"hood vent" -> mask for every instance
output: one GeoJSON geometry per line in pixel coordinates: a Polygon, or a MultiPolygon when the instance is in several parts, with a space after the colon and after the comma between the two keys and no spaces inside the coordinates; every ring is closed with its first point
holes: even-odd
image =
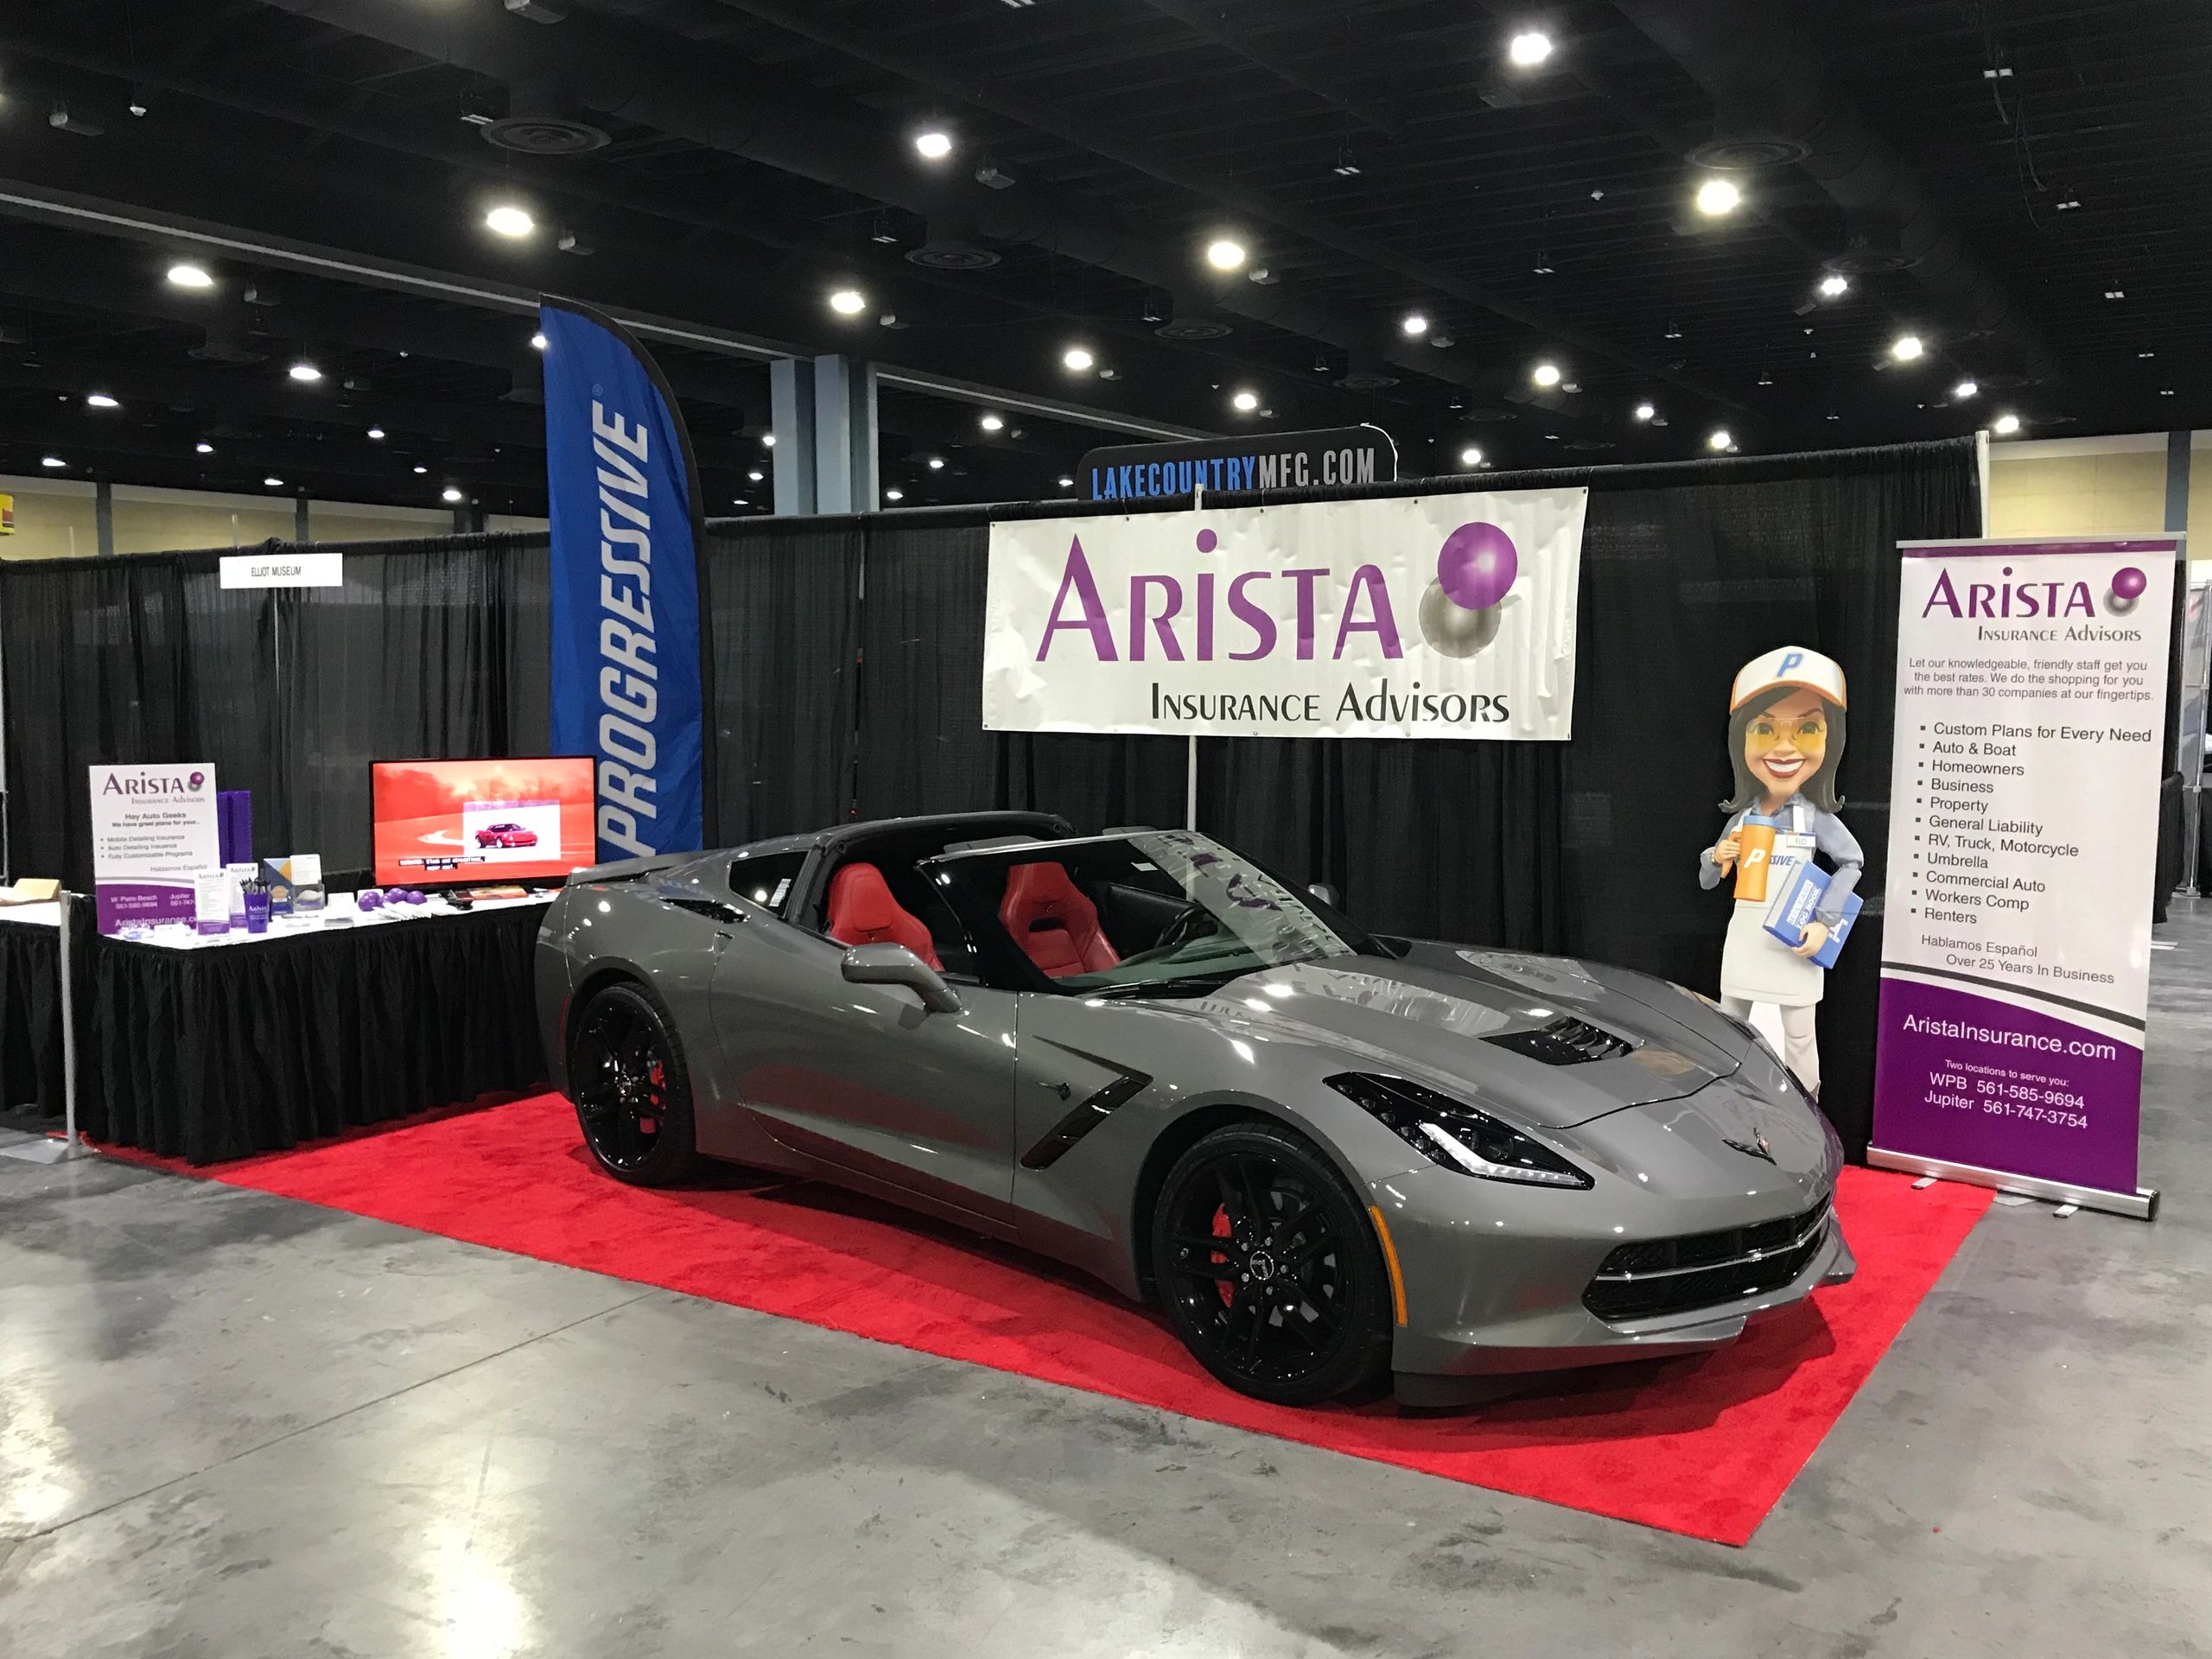
{"type": "Polygon", "coordinates": [[[1487,1035],[1483,1040],[1513,1050],[1548,1065],[1563,1066],[1611,1058],[1632,1052],[1637,1044],[1580,1019],[1563,1015],[1541,1027],[1487,1035]]]}

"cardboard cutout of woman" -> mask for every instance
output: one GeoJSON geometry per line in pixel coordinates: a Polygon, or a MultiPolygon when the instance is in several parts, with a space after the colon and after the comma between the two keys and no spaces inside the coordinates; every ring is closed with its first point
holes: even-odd
{"type": "Polygon", "coordinates": [[[1863,868],[1864,852],[1839,817],[1835,779],[1845,746],[1847,691],[1844,672],[1832,658],[1802,647],[1787,646],[1765,653],[1741,669],[1732,689],[1729,749],[1737,789],[1721,808],[1731,813],[1718,842],[1700,855],[1700,884],[1709,891],[1733,869],[1736,895],[1722,959],[1721,1007],[1733,1017],[1747,1020],[1754,1002],[1775,1003],[1781,1013],[1787,1063],[1808,1091],[1817,1096],[1821,1082],[1815,1020],[1827,970],[1811,961],[1840,920],[1863,868]],[[1815,853],[1827,860],[1832,872],[1825,893],[1799,945],[1789,947],[1765,929],[1770,904],[1815,853]]]}

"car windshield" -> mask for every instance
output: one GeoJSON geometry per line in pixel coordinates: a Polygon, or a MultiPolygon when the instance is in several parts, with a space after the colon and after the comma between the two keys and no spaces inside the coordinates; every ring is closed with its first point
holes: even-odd
{"type": "Polygon", "coordinates": [[[1045,988],[1079,995],[1203,989],[1257,969],[1356,953],[1344,931],[1261,868],[1196,832],[1170,830],[954,852],[924,862],[921,869],[946,896],[977,948],[978,962],[987,981],[1015,988],[1045,988]]]}

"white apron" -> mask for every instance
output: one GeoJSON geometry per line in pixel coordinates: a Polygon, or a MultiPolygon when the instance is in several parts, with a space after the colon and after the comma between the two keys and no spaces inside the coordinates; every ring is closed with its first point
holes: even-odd
{"type": "Polygon", "coordinates": [[[1808,817],[1800,801],[1793,800],[1777,820],[1764,899],[1734,901],[1724,948],[1721,977],[1722,995],[1787,1007],[1809,1006],[1822,1000],[1825,970],[1795,953],[1764,929],[1771,902],[1786,888],[1799,867],[1813,857],[1816,842],[1808,829],[1801,830],[1808,817]]]}

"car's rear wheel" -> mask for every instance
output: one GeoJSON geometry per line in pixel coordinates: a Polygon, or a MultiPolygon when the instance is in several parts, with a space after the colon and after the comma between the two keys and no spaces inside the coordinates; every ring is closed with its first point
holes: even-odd
{"type": "Polygon", "coordinates": [[[690,1086],[680,1043],[660,1002],[639,984],[622,982],[605,986],[593,995],[575,1020],[569,1068],[569,1092],[587,1146],[601,1167],[620,1180],[643,1186],[665,1186],[690,1179],[698,1172],[690,1086]]]}
{"type": "Polygon", "coordinates": [[[1338,1397],[1372,1382],[1388,1364],[1392,1325],[1390,1291],[1385,1268],[1370,1222],[1347,1184],[1318,1148],[1285,1127],[1253,1122],[1217,1129],[1190,1147],[1168,1171],[1152,1219],[1154,1272],[1170,1320],[1194,1356],[1216,1376],[1241,1392],[1276,1403],[1304,1406],[1338,1397]]]}

